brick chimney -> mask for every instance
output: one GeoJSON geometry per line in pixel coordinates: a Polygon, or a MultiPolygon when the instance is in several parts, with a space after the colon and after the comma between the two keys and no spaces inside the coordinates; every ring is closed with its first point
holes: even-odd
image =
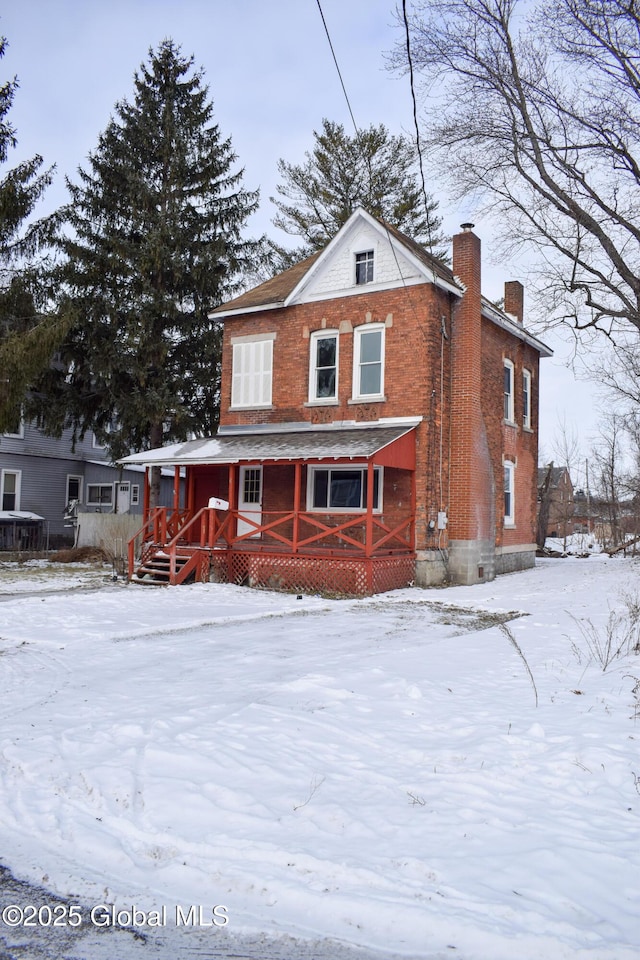
{"type": "Polygon", "coordinates": [[[515,317],[518,323],[522,326],[524,315],[524,289],[522,284],[518,281],[506,281],[504,287],[504,312],[515,317]]]}
{"type": "Polygon", "coordinates": [[[482,410],[482,355],[481,282],[481,242],[473,231],[473,224],[465,223],[453,238],[453,271],[466,287],[466,292],[455,308],[452,330],[451,443],[449,525],[449,574],[456,583],[473,583],[494,578],[495,573],[495,484],[482,410]]]}

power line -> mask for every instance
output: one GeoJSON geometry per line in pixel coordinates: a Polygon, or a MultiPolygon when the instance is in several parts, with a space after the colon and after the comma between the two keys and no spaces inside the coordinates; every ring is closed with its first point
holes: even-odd
{"type": "Polygon", "coordinates": [[[319,11],[321,16],[328,42],[330,47],[334,62],[339,78],[356,134],[356,135],[360,134],[358,128],[342,76],[327,25],[321,5],[320,0],[316,0],[319,11]]]}
{"type": "Polygon", "coordinates": [[[410,34],[408,21],[406,0],[402,1],[402,9],[403,21],[405,29],[405,41],[409,74],[410,86],[413,109],[413,114],[416,142],[416,147],[418,156],[421,186],[430,237],[432,233],[431,220],[429,209],[429,204],[426,189],[423,160],[417,113],[417,104],[415,92],[414,73],[413,63],[411,51],[410,34]]]}

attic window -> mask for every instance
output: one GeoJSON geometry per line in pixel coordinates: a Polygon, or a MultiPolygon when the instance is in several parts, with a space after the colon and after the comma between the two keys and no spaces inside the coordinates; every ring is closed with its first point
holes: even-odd
{"type": "Polygon", "coordinates": [[[372,282],[374,277],[374,250],[355,254],[355,270],[356,284],[360,285],[372,282]]]}

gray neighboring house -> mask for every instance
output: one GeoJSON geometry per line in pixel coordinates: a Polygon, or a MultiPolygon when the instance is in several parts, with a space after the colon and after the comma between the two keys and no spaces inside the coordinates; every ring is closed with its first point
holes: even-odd
{"type": "MultiPolygon", "coordinates": [[[[91,432],[72,449],[71,430],[65,431],[60,439],[46,436],[32,423],[22,423],[16,433],[0,435],[0,550],[35,550],[74,545],[78,528],[82,529],[82,517],[88,514],[128,514],[135,529],[142,524],[143,468],[130,467],[122,469],[111,464],[105,449],[99,445],[91,432]],[[140,523],[134,520],[139,515],[140,523]]],[[[161,503],[167,507],[173,503],[173,473],[162,476],[161,503]]],[[[78,542],[88,542],[82,536],[78,542]]]]}

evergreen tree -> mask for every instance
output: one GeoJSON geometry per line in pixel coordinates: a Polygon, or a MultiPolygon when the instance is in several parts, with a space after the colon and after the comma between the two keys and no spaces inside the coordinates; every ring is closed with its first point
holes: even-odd
{"type": "MultiPolygon", "coordinates": [[[[37,156],[9,170],[0,181],[0,433],[14,431],[19,423],[26,393],[32,380],[49,362],[56,343],[62,335],[62,327],[57,318],[44,314],[47,304],[47,261],[44,255],[55,232],[57,216],[32,221],[33,211],[52,179],[53,169],[42,171],[43,158],[37,156]]],[[[7,163],[10,151],[16,144],[16,131],[6,118],[12,104],[18,84],[15,78],[0,86],[0,166],[7,163]]],[[[0,58],[4,55],[8,41],[3,36],[0,40],[0,58]]]]}
{"type": "Polygon", "coordinates": [[[441,219],[437,215],[437,203],[422,191],[416,171],[416,150],[408,138],[391,134],[383,124],[359,131],[353,136],[348,135],[342,125],[323,119],[321,132],[314,131],[315,146],[303,164],[291,164],[282,159],[278,163],[278,171],[284,181],[275,188],[282,199],[271,197],[278,209],[273,224],[290,235],[301,237],[304,244],[292,252],[273,244],[282,267],[289,266],[325,246],[358,207],[362,207],[374,216],[399,229],[437,255],[442,257],[441,219]]]}
{"type": "Polygon", "coordinates": [[[240,231],[257,205],[257,193],[244,190],[229,139],[221,139],[202,74],[171,40],[164,40],[134,76],[134,100],[117,102],[114,115],[75,184],[67,180],[72,202],[64,209],[68,230],[62,243],[65,259],[60,276],[62,284],[60,311],[71,319],[72,327],[60,350],[60,366],[51,369],[41,383],[40,421],[50,432],[57,433],[67,424],[74,427],[74,439],[91,429],[108,448],[114,460],[134,449],[143,449],[215,430],[218,421],[221,328],[207,318],[210,310],[235,292],[254,245],[240,239],[240,231]]]}

